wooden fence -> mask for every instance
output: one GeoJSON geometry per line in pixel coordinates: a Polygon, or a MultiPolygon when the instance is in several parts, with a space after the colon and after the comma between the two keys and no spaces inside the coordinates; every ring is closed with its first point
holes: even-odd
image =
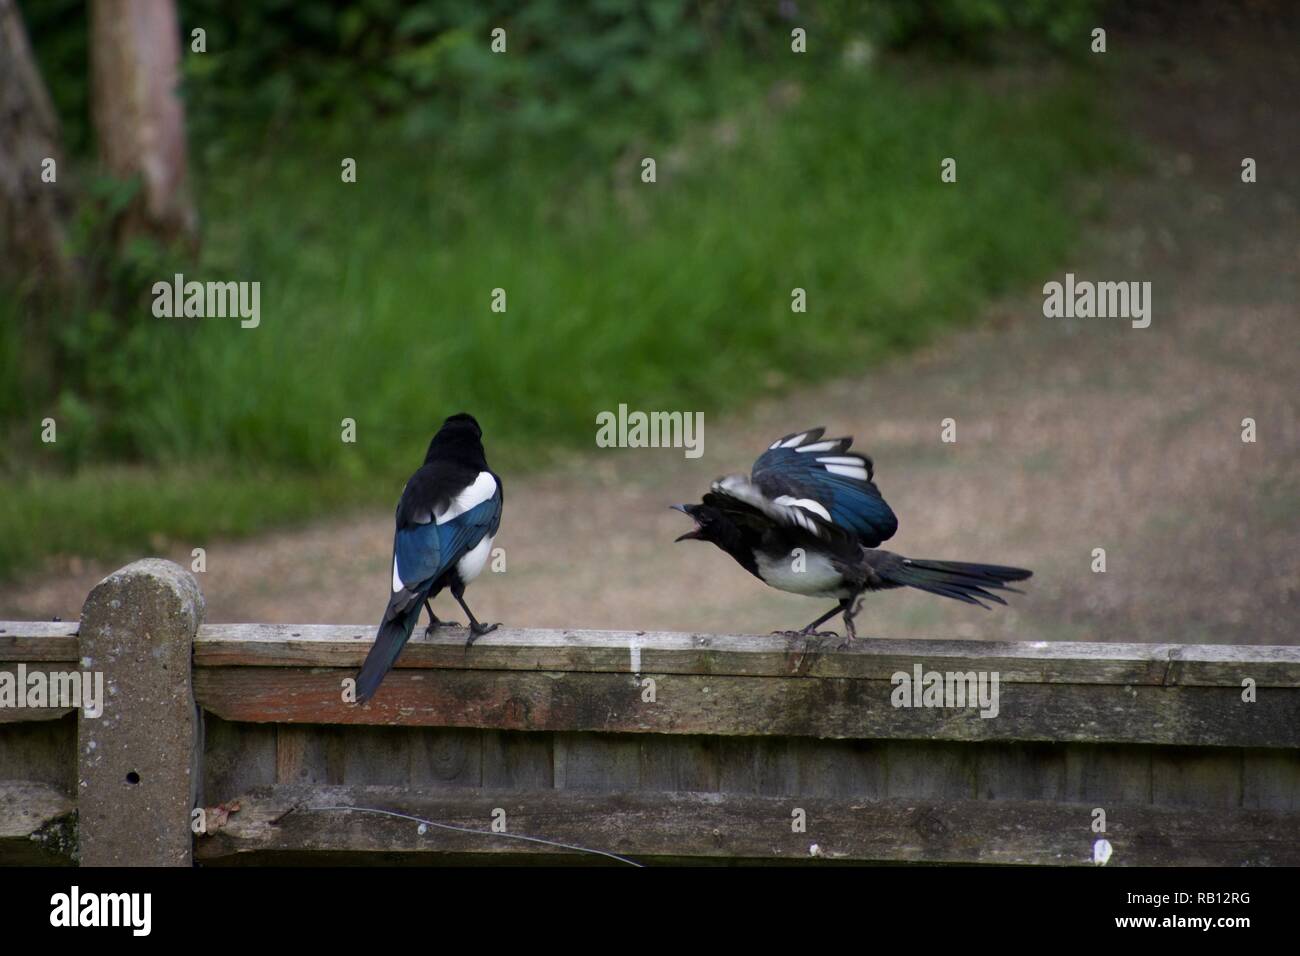
{"type": "Polygon", "coordinates": [[[0,623],[0,705],[21,674],[102,673],[103,715],[72,708],[0,706],[0,862],[110,864],[421,862],[612,862],[591,849],[643,862],[868,861],[1074,865],[1300,864],[1300,647],[864,639],[845,651],[781,637],[502,629],[465,648],[461,631],[413,640],[371,704],[346,704],[343,693],[374,636],[369,626],[202,625],[203,599],[192,576],[166,561],[133,563],[100,583],[88,598],[79,624],[0,623]],[[982,706],[918,706],[900,678],[931,673],[997,677],[997,694],[982,706]]]}

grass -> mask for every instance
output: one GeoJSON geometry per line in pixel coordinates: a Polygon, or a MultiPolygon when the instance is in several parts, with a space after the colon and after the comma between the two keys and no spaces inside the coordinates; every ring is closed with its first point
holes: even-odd
{"type": "MultiPolygon", "coordinates": [[[[261,326],[244,331],[235,319],[144,319],[147,339],[131,352],[131,373],[147,384],[119,406],[65,425],[92,433],[110,424],[131,443],[135,465],[89,464],[71,472],[43,459],[58,447],[35,445],[0,504],[0,577],[59,554],[117,555],[308,519],[357,504],[391,503],[443,416],[471,410],[484,426],[490,456],[500,472],[533,467],[566,450],[593,448],[596,413],[619,406],[716,412],[803,381],[857,370],[974,316],[989,298],[1040,277],[1063,259],[1079,228],[1072,188],[1107,159],[1099,118],[1068,82],[994,95],[956,75],[917,85],[884,71],[805,76],[798,104],[779,110],[740,101],[726,120],[733,144],[720,143],[713,125],[689,129],[676,143],[640,145],[612,170],[552,147],[505,155],[485,169],[440,160],[436,148],[405,146],[382,128],[308,141],[285,140],[258,155],[228,157],[199,176],[205,224],[204,258],[186,277],[261,281],[261,326]],[[958,158],[958,184],[941,184],[938,164],[945,155],[958,158]],[[657,157],[658,183],[639,182],[639,156],[657,157]],[[338,164],[344,155],[358,159],[358,183],[342,184],[338,164]],[[792,288],[807,289],[808,312],[791,314],[792,288]],[[357,421],[357,443],[340,441],[343,418],[357,421]],[[489,310],[494,288],[506,289],[507,312],[489,310]]],[[[13,346],[0,351],[0,368],[13,362],[13,346]]],[[[37,422],[53,404],[28,410],[37,422]]]]}

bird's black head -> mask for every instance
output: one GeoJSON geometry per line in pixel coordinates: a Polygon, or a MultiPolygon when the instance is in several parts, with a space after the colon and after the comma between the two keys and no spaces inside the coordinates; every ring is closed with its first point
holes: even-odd
{"type": "MultiPolygon", "coordinates": [[[[708,503],[670,506],[692,517],[695,523],[692,530],[678,537],[675,541],[698,540],[710,542],[728,554],[751,574],[759,575],[755,559],[755,547],[757,542],[727,514],[717,507],[708,503]]],[[[710,496],[706,495],[706,503],[710,496]]]]}
{"type": "Polygon", "coordinates": [[[685,540],[706,540],[719,545],[728,522],[721,512],[716,508],[705,504],[684,504],[670,506],[692,518],[696,522],[693,529],[675,539],[675,543],[685,540]]]}
{"type": "Polygon", "coordinates": [[[447,418],[429,445],[426,457],[427,462],[438,456],[455,455],[472,457],[477,460],[483,458],[482,437],[482,430],[475,418],[467,413],[457,413],[447,418]]]}
{"type": "Polygon", "coordinates": [[[451,415],[444,422],[439,434],[446,432],[454,432],[473,433],[474,437],[481,439],[482,435],[482,430],[477,421],[472,415],[463,412],[451,415]]]}

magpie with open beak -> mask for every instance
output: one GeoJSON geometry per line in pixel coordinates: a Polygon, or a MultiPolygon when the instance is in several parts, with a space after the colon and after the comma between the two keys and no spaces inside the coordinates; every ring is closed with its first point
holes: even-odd
{"type": "Polygon", "coordinates": [[[1006,605],[994,591],[1018,592],[1007,583],[1030,578],[1030,570],[997,565],[909,558],[876,548],[896,532],[898,521],[874,483],[872,459],[850,450],[852,437],[823,439],[824,428],[816,428],[779,438],[755,462],[750,476],[730,475],[716,480],[700,504],[672,505],[695,520],[695,527],[675,540],[709,540],[769,586],[793,593],[836,600],[838,604],[799,632],[782,632],[807,636],[836,614],[842,614],[849,642],[856,637],[854,618],[864,592],[910,587],[984,607],[984,600],[1006,605]]]}
{"type": "Polygon", "coordinates": [[[408,480],[396,510],[390,599],[374,643],[357,678],[357,701],[362,704],[373,695],[410,637],[423,606],[429,613],[427,632],[452,623],[438,620],[429,602],[444,589],[448,589],[469,618],[468,644],[499,625],[479,623],[464,600],[465,587],[480,574],[488,559],[502,518],[503,492],[500,478],[489,469],[483,448],[481,428],[472,416],[463,413],[449,416],[430,443],[423,466],[408,480]]]}

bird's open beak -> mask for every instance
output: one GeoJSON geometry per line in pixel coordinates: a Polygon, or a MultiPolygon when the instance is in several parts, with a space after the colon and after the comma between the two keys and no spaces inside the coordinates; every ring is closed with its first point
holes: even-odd
{"type": "MultiPolygon", "coordinates": [[[[676,538],[674,543],[690,539],[699,539],[700,526],[697,523],[692,530],[676,538]]],[[[677,504],[669,507],[691,516],[685,505],[677,504]]]]}

